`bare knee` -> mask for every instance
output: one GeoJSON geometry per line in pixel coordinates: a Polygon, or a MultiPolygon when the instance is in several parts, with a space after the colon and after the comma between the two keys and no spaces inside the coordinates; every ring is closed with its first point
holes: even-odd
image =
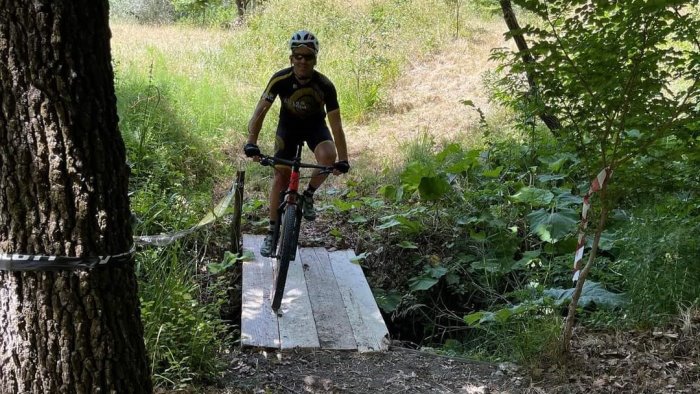
{"type": "Polygon", "coordinates": [[[335,162],[337,155],[334,145],[331,141],[324,141],[317,146],[314,152],[317,162],[322,165],[331,165],[335,162]]]}

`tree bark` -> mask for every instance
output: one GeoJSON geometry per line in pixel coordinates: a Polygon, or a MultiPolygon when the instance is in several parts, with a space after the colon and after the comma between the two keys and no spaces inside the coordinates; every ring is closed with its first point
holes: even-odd
{"type": "MultiPolygon", "coordinates": [[[[128,176],[125,148],[118,127],[109,40],[107,0],[0,0],[0,253],[81,257],[118,254],[128,251],[133,243],[129,221],[128,176]]],[[[106,266],[87,271],[31,272],[0,272],[0,393],[86,393],[90,392],[145,393],[152,390],[144,344],[133,259],[126,263],[106,266]]]]}
{"type": "Polygon", "coordinates": [[[607,187],[607,181],[602,186],[600,193],[600,200],[602,203],[602,207],[591,250],[586,264],[581,271],[572,296],[572,299],[569,305],[567,316],[562,334],[561,346],[560,346],[562,353],[569,353],[571,342],[578,304],[588,274],[592,268],[596,259],[601,237],[605,227],[609,210],[606,197],[607,187]]]}
{"type": "MultiPolygon", "coordinates": [[[[521,28],[513,11],[511,1],[509,0],[500,0],[500,3],[505,22],[515,42],[522,60],[525,64],[533,64],[535,60],[530,52],[529,48],[525,39],[521,32],[521,28]]],[[[556,116],[549,113],[546,110],[539,113],[538,116],[549,129],[552,134],[556,136],[561,126],[560,122],[556,116]]],[[[531,93],[537,98],[538,87],[535,79],[531,72],[527,72],[527,78],[531,93]]]]}

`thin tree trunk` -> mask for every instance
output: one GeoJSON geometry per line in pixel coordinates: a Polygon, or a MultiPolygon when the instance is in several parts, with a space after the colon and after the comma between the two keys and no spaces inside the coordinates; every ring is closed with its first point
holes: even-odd
{"type": "MultiPolygon", "coordinates": [[[[500,3],[505,22],[516,44],[522,60],[526,64],[531,64],[535,62],[524,37],[521,28],[513,11],[511,1],[509,0],[500,0],[500,3]]],[[[537,114],[553,135],[558,135],[558,131],[561,127],[560,122],[556,116],[549,113],[545,110],[537,114]]],[[[537,98],[538,87],[535,79],[531,72],[527,72],[526,76],[527,78],[531,93],[537,98]]]]}
{"type": "MultiPolygon", "coordinates": [[[[109,43],[108,4],[107,0],[40,0],[29,2],[18,0],[0,0],[0,252],[52,256],[83,256],[114,255],[128,251],[133,243],[129,225],[128,174],[125,148],[119,132],[109,43]]],[[[5,393],[151,393],[151,381],[145,352],[134,268],[132,260],[127,263],[96,268],[89,271],[33,272],[0,272],[0,392],[5,393]]]]}
{"type": "Polygon", "coordinates": [[[571,302],[569,305],[568,313],[562,336],[561,350],[567,353],[570,349],[570,344],[573,333],[573,328],[576,316],[576,311],[586,278],[593,266],[597,253],[602,233],[603,232],[609,211],[608,205],[606,202],[607,181],[602,186],[600,192],[600,200],[602,204],[601,212],[592,247],[586,264],[581,271],[573,293],[571,302]]]}
{"type": "Polygon", "coordinates": [[[245,14],[245,8],[246,8],[245,4],[243,0],[235,0],[236,4],[239,18],[240,17],[243,17],[245,14]]]}

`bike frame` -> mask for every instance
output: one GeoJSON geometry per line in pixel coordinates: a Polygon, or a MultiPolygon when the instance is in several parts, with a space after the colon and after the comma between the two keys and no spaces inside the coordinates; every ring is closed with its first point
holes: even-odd
{"type": "Polygon", "coordinates": [[[295,259],[303,212],[303,204],[299,204],[305,198],[299,192],[300,168],[312,168],[321,170],[321,174],[333,172],[334,167],[303,163],[301,161],[301,156],[303,144],[297,146],[296,155],[293,160],[289,160],[261,155],[260,160],[260,165],[273,166],[279,164],[291,166],[290,180],[286,190],[281,192],[280,204],[277,213],[277,221],[273,233],[272,245],[273,257],[277,259],[280,270],[279,276],[275,275],[275,289],[272,306],[276,312],[280,305],[289,263],[295,259]],[[294,222],[291,228],[286,222],[282,228],[282,218],[291,219],[292,215],[286,216],[287,210],[292,206],[296,207],[293,218],[294,222]],[[278,249],[281,228],[292,232],[292,234],[284,234],[284,240],[278,249]],[[288,249],[286,254],[279,249],[288,249]]]}
{"type": "MultiPolygon", "coordinates": [[[[286,190],[281,191],[280,196],[280,204],[277,210],[277,218],[275,228],[273,235],[272,249],[275,253],[275,258],[281,258],[280,254],[277,249],[282,221],[285,212],[288,206],[295,205],[298,207],[294,233],[294,244],[298,244],[298,239],[301,222],[303,204],[299,204],[304,197],[299,194],[300,170],[302,167],[301,156],[303,145],[297,145],[297,151],[294,160],[290,161],[276,158],[275,160],[276,164],[286,164],[291,166],[291,171],[289,183],[286,190]]],[[[289,260],[293,261],[296,256],[289,256],[289,260]]]]}

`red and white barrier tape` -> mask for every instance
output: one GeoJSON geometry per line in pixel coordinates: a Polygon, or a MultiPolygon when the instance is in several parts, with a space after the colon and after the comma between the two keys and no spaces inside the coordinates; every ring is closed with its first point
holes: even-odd
{"type": "Polygon", "coordinates": [[[612,174],[612,171],[608,166],[602,170],[600,172],[592,182],[590,187],[583,199],[583,204],[581,218],[581,222],[579,230],[578,241],[574,259],[574,270],[573,281],[575,282],[579,279],[581,267],[580,267],[583,256],[586,238],[585,231],[588,225],[588,212],[590,208],[590,198],[592,194],[602,189],[612,174]]]}

